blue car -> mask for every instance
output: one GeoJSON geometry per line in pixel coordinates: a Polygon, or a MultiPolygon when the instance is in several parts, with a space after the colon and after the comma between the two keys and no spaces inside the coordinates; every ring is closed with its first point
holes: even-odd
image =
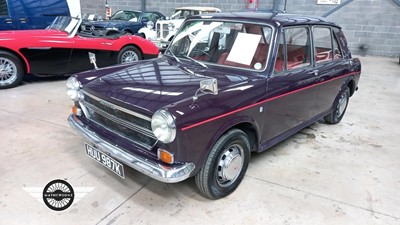
{"type": "Polygon", "coordinates": [[[50,25],[57,16],[70,16],[74,17],[78,16],[81,12],[80,5],[80,1],[54,0],[38,0],[34,1],[30,0],[0,0],[0,30],[18,30],[39,29],[43,29],[50,25]]]}
{"type": "Polygon", "coordinates": [[[115,13],[109,20],[85,22],[81,28],[83,32],[91,32],[106,33],[109,31],[116,31],[134,34],[138,32],[138,30],[145,26],[147,22],[151,21],[155,24],[158,19],[165,19],[165,16],[159,12],[155,11],[146,11],[124,10],[120,10],[115,13]]]}

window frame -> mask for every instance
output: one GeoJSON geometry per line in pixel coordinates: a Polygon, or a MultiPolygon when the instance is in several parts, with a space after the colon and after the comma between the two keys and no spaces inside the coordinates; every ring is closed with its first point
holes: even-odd
{"type": "Polygon", "coordinates": [[[277,36],[277,47],[278,49],[277,54],[279,50],[280,41],[279,41],[281,37],[283,37],[283,41],[284,61],[284,66],[282,71],[276,71],[275,68],[276,62],[278,57],[276,57],[275,61],[273,64],[273,70],[272,77],[277,76],[281,75],[280,74],[298,70],[310,67],[310,68],[315,66],[315,63],[313,59],[314,53],[312,47],[313,49],[313,43],[312,30],[310,26],[311,25],[303,24],[298,24],[300,25],[289,26],[285,26],[281,27],[279,34],[277,36]],[[310,64],[296,68],[288,69],[288,57],[287,50],[288,52],[287,43],[287,36],[286,38],[287,33],[285,31],[288,29],[293,29],[296,28],[304,28],[307,30],[307,34],[309,42],[310,54],[311,54],[310,59],[310,64]]]}
{"type": "MultiPolygon", "coordinates": [[[[333,36],[333,31],[331,26],[321,25],[313,25],[312,28],[312,36],[313,50],[314,58],[313,56],[314,62],[315,65],[322,63],[325,63],[334,61],[334,55],[333,36]],[[332,55],[331,60],[326,60],[318,62],[316,58],[317,54],[315,43],[315,38],[314,40],[315,34],[314,29],[316,28],[325,28],[329,29],[330,33],[330,39],[331,43],[330,44],[332,55]]],[[[339,47],[339,42],[338,45],[339,47]]]]}

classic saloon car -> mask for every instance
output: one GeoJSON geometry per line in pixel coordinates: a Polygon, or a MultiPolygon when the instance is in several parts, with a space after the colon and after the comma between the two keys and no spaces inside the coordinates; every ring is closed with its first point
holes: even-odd
{"type": "Polygon", "coordinates": [[[297,15],[243,12],[211,14],[206,17],[196,16],[185,21],[162,58],[77,74],[67,81],[68,94],[74,102],[73,112],[68,119],[71,126],[87,139],[85,153],[120,176],[124,177],[124,166],[128,166],[162,182],[178,182],[194,176],[199,190],[206,198],[217,199],[228,195],[236,189],[242,180],[248,167],[251,152],[261,152],[267,149],[320,119],[324,118],[327,123],[336,124],[343,118],[350,98],[357,89],[361,71],[360,61],[352,57],[341,29],[338,25],[323,18],[297,15]]]}
{"type": "Polygon", "coordinates": [[[158,57],[159,51],[157,47],[152,43],[136,36],[126,35],[113,31],[109,32],[110,35],[105,34],[100,36],[93,33],[89,34],[80,32],[81,19],[63,16],[57,17],[47,29],[40,30],[12,31],[0,31],[0,89],[9,88],[16,86],[20,83],[24,75],[29,73],[46,76],[62,75],[75,73],[93,68],[88,59],[88,52],[96,53],[98,59],[97,63],[99,67],[109,66],[114,64],[131,62],[139,60],[158,57]]]}

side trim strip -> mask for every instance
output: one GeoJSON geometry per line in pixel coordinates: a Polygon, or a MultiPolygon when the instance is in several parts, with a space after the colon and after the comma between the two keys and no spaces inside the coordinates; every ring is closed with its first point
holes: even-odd
{"type": "Polygon", "coordinates": [[[342,75],[329,80],[325,81],[302,88],[293,91],[267,99],[261,101],[235,110],[215,117],[187,126],[180,129],[183,131],[190,129],[203,124],[219,119],[230,115],[236,113],[250,108],[267,102],[272,101],[279,98],[295,93],[314,87],[323,84],[348,76],[355,74],[358,74],[362,71],[356,71],[358,72],[354,72],[342,75]]]}

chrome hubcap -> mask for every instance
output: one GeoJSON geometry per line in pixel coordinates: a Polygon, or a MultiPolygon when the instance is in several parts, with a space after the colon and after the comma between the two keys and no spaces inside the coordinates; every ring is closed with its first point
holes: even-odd
{"type": "Polygon", "coordinates": [[[218,184],[222,187],[226,187],[230,185],[235,182],[239,175],[243,167],[243,159],[244,151],[242,147],[239,145],[235,144],[230,146],[226,150],[224,154],[220,157],[218,164],[217,170],[217,180],[218,184]]]}
{"type": "Polygon", "coordinates": [[[2,57],[0,57],[0,85],[5,85],[13,83],[17,78],[17,69],[15,64],[10,60],[6,58],[2,57]]]}
{"type": "Polygon", "coordinates": [[[337,107],[338,111],[337,109],[337,117],[340,117],[344,112],[346,108],[347,102],[347,94],[345,91],[341,96],[339,100],[339,103],[337,107]]]}
{"type": "Polygon", "coordinates": [[[138,61],[138,55],[133,51],[128,51],[124,52],[121,59],[121,63],[128,63],[138,61]]]}

